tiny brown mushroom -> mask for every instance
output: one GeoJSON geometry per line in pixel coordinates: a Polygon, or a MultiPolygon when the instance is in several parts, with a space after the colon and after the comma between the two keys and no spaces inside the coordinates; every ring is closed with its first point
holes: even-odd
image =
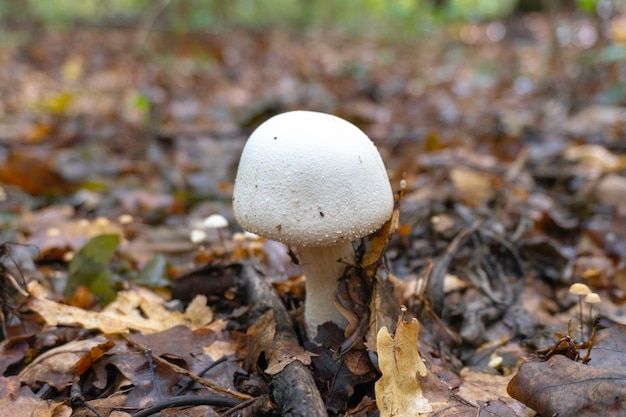
{"type": "Polygon", "coordinates": [[[589,334],[591,334],[591,327],[593,327],[593,323],[592,312],[593,304],[596,304],[601,302],[601,298],[597,293],[591,292],[585,296],[584,301],[585,303],[589,304],[589,325],[590,327],[589,334]]]}
{"type": "Polygon", "coordinates": [[[569,293],[579,296],[579,314],[580,326],[581,342],[584,338],[583,331],[583,312],[582,303],[583,297],[591,293],[590,289],[587,285],[580,283],[575,283],[570,286],[569,293]]]}

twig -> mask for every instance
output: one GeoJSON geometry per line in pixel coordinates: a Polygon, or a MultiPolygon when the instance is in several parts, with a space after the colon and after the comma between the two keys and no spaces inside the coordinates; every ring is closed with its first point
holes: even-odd
{"type": "Polygon", "coordinates": [[[70,389],[70,403],[73,409],[80,407],[85,407],[90,411],[97,417],[104,417],[97,410],[85,401],[82,391],[81,387],[78,381],[75,381],[72,385],[70,389]]]}
{"type": "Polygon", "coordinates": [[[269,413],[272,409],[272,404],[267,394],[255,398],[241,403],[233,407],[221,414],[221,417],[229,417],[238,411],[245,410],[249,413],[244,415],[252,415],[254,416],[269,413]]]}
{"type": "MultiPolygon", "coordinates": [[[[226,356],[222,356],[222,357],[207,366],[198,373],[198,376],[202,377],[204,374],[216,366],[226,361],[226,356]]],[[[177,396],[181,395],[195,382],[191,379],[190,379],[184,384],[183,384],[175,394],[177,396]]]]}
{"type": "Polygon", "coordinates": [[[427,298],[435,314],[441,317],[444,307],[444,292],[443,288],[444,278],[446,272],[458,250],[465,242],[468,237],[480,227],[482,220],[477,220],[457,234],[449,245],[444,254],[440,255],[435,263],[433,268],[428,278],[427,298]]]}
{"type": "Polygon", "coordinates": [[[191,396],[175,396],[155,403],[148,408],[145,409],[132,415],[132,417],[147,417],[157,413],[165,409],[173,407],[190,406],[204,405],[232,407],[241,403],[241,400],[237,399],[212,395],[195,395],[191,396]]]}
{"type": "MultiPolygon", "coordinates": [[[[194,381],[211,390],[245,401],[253,398],[251,396],[226,389],[218,386],[177,365],[170,362],[156,355],[152,354],[152,358],[157,362],[170,367],[175,371],[186,376],[194,381]]],[[[150,349],[137,342],[132,340],[126,335],[122,334],[121,336],[131,345],[144,352],[150,349]]]]}

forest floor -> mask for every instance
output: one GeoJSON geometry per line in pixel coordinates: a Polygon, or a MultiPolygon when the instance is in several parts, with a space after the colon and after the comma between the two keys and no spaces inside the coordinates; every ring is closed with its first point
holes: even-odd
{"type": "Polygon", "coordinates": [[[433,415],[442,416],[625,415],[626,354],[626,38],[623,19],[605,36],[598,36],[596,23],[584,18],[565,17],[557,39],[545,15],[529,15],[506,23],[455,26],[418,41],[356,37],[324,29],[295,34],[282,28],[183,34],[105,27],[2,29],[0,36],[0,251],[1,259],[0,408],[13,416],[136,416],[157,414],[156,404],[165,404],[160,415],[285,415],[278,376],[295,361],[308,365],[327,413],[348,416],[433,415]],[[347,352],[336,353],[344,337],[328,326],[319,346],[302,341],[303,276],[283,245],[246,236],[232,217],[231,198],[237,164],[246,139],[261,122],[276,114],[298,108],[333,113],[361,127],[379,148],[395,192],[401,192],[395,234],[369,247],[384,252],[376,286],[367,289],[373,324],[347,352]],[[295,322],[295,335],[281,343],[279,313],[267,315],[268,302],[250,295],[260,274],[270,283],[295,322]],[[569,290],[572,283],[585,283],[602,301],[582,304],[569,290]],[[383,349],[377,330],[386,326],[392,331],[391,348],[383,349]],[[217,229],[204,221],[213,213],[225,217],[229,226],[217,229]],[[383,359],[394,358],[396,372],[383,369],[383,359]],[[585,359],[593,328],[597,330],[590,356],[585,359]],[[198,397],[197,403],[174,402],[182,398],[198,397]],[[419,331],[419,354],[405,346],[414,346],[419,331]]]}

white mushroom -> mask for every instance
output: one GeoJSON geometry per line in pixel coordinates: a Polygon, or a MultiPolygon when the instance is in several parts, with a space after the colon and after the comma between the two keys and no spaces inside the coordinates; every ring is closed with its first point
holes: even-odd
{"type": "Polygon", "coordinates": [[[319,325],[331,321],[345,329],[347,322],[335,307],[335,297],[338,279],[344,274],[346,264],[354,264],[354,254],[351,241],[369,234],[381,227],[391,216],[393,209],[393,195],[383,162],[374,144],[359,128],[344,120],[328,114],[306,111],[294,111],[275,116],[258,127],[249,138],[243,150],[234,187],[233,206],[235,218],[244,229],[264,237],[285,243],[296,250],[306,278],[305,320],[309,337],[314,339],[319,325]]]}

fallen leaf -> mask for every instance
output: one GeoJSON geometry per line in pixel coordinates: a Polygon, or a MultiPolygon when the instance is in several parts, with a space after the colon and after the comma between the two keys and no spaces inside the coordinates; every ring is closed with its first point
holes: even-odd
{"type": "Polygon", "coordinates": [[[461,198],[471,204],[476,205],[483,201],[492,197],[501,180],[494,175],[490,175],[486,173],[465,168],[455,167],[450,170],[449,176],[456,190],[461,198]]]}
{"type": "Polygon", "coordinates": [[[602,178],[597,184],[594,190],[594,194],[599,201],[607,205],[614,206],[622,213],[626,215],[626,176],[611,174],[602,178]]]}
{"type": "Polygon", "coordinates": [[[533,415],[535,414],[526,408],[517,401],[508,397],[506,390],[506,385],[510,380],[512,376],[495,375],[482,372],[473,372],[466,368],[461,374],[462,378],[462,382],[457,391],[457,395],[465,401],[476,407],[480,407],[482,402],[490,403],[491,402],[502,401],[501,408],[506,409],[508,415],[514,416],[533,415]]]}
{"type": "Polygon", "coordinates": [[[616,155],[603,146],[597,145],[587,144],[583,145],[574,146],[566,150],[564,154],[565,158],[578,164],[588,171],[589,175],[595,176],[601,174],[613,172],[617,172],[626,166],[626,158],[616,155]]]}
{"type": "Polygon", "coordinates": [[[623,416],[623,412],[626,408],[626,355],[624,350],[626,346],[626,326],[616,326],[598,331],[589,364],[585,364],[569,359],[563,355],[554,355],[545,361],[534,358],[522,364],[517,374],[510,382],[507,388],[509,395],[530,407],[542,415],[563,415],[583,417],[590,416],[623,416]]]}
{"type": "Polygon", "coordinates": [[[35,156],[27,150],[19,150],[9,154],[0,167],[0,183],[13,185],[30,194],[39,195],[67,194],[72,192],[76,187],[63,179],[53,165],[53,159],[48,156],[35,156]]]}
{"type": "Polygon", "coordinates": [[[0,376],[0,408],[3,416],[22,416],[27,415],[30,417],[71,417],[73,410],[63,402],[57,402],[39,398],[31,392],[29,388],[25,386],[20,389],[20,382],[17,376],[9,377],[0,376]],[[11,392],[7,392],[7,387],[11,392]]]}
{"type": "Polygon", "coordinates": [[[112,301],[116,294],[113,287],[112,275],[108,265],[116,250],[120,242],[121,238],[119,234],[104,234],[92,238],[74,257],[69,266],[67,284],[63,294],[67,297],[72,297],[79,286],[84,286],[90,290],[93,294],[102,298],[105,303],[112,301]]]}
{"type": "Polygon", "coordinates": [[[64,390],[77,376],[76,371],[76,366],[83,356],[90,353],[93,348],[107,343],[109,341],[103,336],[99,336],[91,339],[73,341],[49,350],[40,355],[20,372],[19,377],[22,383],[32,386],[42,383],[46,383],[60,391],[64,390]]]}
{"type": "Polygon", "coordinates": [[[377,339],[379,365],[382,375],[375,385],[376,398],[381,417],[402,416],[426,416],[433,412],[432,406],[423,395],[419,378],[427,376],[427,369],[421,358],[418,350],[419,322],[415,318],[407,323],[402,320],[399,322],[396,330],[395,337],[392,337],[386,327],[380,329],[377,339]]]}
{"type": "Polygon", "coordinates": [[[3,341],[0,345],[0,373],[4,374],[8,367],[21,361],[29,348],[29,342],[32,336],[31,335],[12,337],[3,341]]]}
{"type": "Polygon", "coordinates": [[[273,341],[271,347],[265,350],[267,355],[269,356],[269,362],[265,372],[266,374],[273,375],[277,374],[283,370],[286,366],[295,361],[299,361],[306,365],[310,365],[311,361],[312,353],[308,352],[298,344],[296,340],[292,338],[286,338],[276,337],[273,341]]]}
{"type": "Polygon", "coordinates": [[[83,374],[99,359],[108,351],[115,346],[115,342],[111,340],[108,340],[105,342],[97,345],[91,348],[77,361],[76,366],[76,374],[79,376],[83,374]]]}
{"type": "Polygon", "coordinates": [[[130,330],[148,333],[158,332],[179,325],[189,326],[192,330],[205,326],[213,318],[211,308],[206,305],[206,297],[197,295],[198,300],[191,303],[189,309],[183,313],[166,309],[164,305],[165,300],[156,294],[145,288],[119,292],[116,300],[108,305],[102,312],[89,311],[84,309],[59,303],[43,298],[45,293],[38,284],[31,282],[29,286],[29,292],[33,295],[27,305],[40,315],[50,325],[79,325],[87,329],[98,329],[106,334],[126,333],[130,330]]]}
{"type": "Polygon", "coordinates": [[[299,361],[306,365],[310,365],[313,354],[307,351],[299,345],[295,339],[281,336],[281,334],[276,332],[276,323],[273,310],[269,310],[255,321],[248,329],[246,333],[246,346],[245,359],[246,369],[250,369],[258,360],[262,353],[268,362],[264,372],[269,375],[275,375],[282,371],[286,366],[295,361],[299,361]]]}

